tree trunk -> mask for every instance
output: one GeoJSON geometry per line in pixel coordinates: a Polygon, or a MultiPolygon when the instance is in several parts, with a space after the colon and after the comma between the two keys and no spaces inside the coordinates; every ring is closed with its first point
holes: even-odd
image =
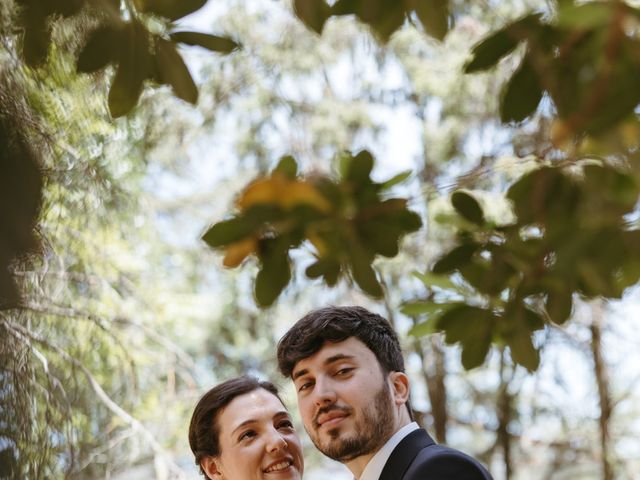
{"type": "Polygon", "coordinates": [[[505,480],[512,478],[513,470],[513,462],[511,450],[511,445],[512,439],[508,429],[509,424],[511,420],[511,414],[513,410],[513,397],[508,390],[511,378],[507,379],[505,373],[506,365],[504,349],[502,352],[500,367],[500,385],[498,390],[497,403],[496,407],[498,420],[497,441],[503,451],[505,471],[505,480]]]}
{"type": "Polygon", "coordinates": [[[603,480],[613,480],[614,476],[612,467],[609,456],[610,422],[612,411],[612,404],[609,383],[609,378],[602,350],[602,333],[606,320],[604,314],[602,301],[592,303],[592,322],[590,328],[592,338],[591,341],[591,349],[594,365],[594,373],[598,389],[600,408],[599,426],[600,432],[600,443],[602,463],[603,480]]]}

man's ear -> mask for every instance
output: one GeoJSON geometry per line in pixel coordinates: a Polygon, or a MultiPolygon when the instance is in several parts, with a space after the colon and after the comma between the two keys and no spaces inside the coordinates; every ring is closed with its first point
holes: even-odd
{"type": "Polygon", "coordinates": [[[409,379],[407,375],[403,372],[390,372],[389,379],[391,383],[394,402],[397,405],[401,405],[405,404],[408,400],[410,391],[409,383],[409,379]]]}
{"type": "Polygon", "coordinates": [[[218,458],[213,456],[206,456],[201,460],[200,465],[208,477],[213,480],[222,480],[223,478],[218,462],[218,458]]]}

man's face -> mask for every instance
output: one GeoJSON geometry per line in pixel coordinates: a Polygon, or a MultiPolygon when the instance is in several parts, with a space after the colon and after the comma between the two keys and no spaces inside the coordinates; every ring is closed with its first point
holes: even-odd
{"type": "Polygon", "coordinates": [[[395,431],[395,408],[390,386],[383,374],[375,354],[355,336],[338,343],[326,342],[322,348],[313,355],[298,362],[293,369],[292,376],[296,388],[300,413],[306,430],[317,448],[331,458],[343,462],[377,451],[395,431]]]}

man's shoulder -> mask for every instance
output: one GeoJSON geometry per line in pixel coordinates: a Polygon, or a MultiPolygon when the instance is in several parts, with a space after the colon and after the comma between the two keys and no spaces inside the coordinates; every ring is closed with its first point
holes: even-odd
{"type": "Polygon", "coordinates": [[[483,480],[491,480],[491,476],[482,464],[472,457],[462,452],[452,448],[441,445],[433,444],[422,448],[411,464],[403,478],[407,480],[438,479],[483,480]]]}

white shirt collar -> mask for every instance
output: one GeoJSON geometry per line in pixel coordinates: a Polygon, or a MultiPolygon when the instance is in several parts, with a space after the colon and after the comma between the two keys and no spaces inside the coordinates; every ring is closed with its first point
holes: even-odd
{"type": "Polygon", "coordinates": [[[406,425],[396,432],[370,460],[365,467],[362,474],[358,480],[378,480],[381,474],[383,469],[395,447],[410,433],[419,428],[418,424],[415,421],[406,425]]]}

